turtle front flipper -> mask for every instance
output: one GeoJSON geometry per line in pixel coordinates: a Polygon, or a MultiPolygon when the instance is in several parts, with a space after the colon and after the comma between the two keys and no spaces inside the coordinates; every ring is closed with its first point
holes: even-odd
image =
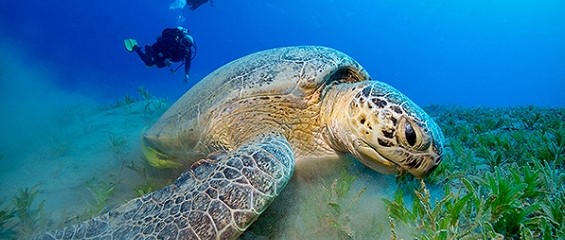
{"type": "Polygon", "coordinates": [[[192,165],[190,169],[179,177],[175,183],[160,190],[132,200],[121,206],[95,218],[79,224],[41,234],[35,239],[75,239],[92,238],[135,239],[235,239],[261,214],[288,183],[294,170],[294,155],[287,140],[283,137],[276,135],[265,135],[230,152],[216,152],[192,165]]]}

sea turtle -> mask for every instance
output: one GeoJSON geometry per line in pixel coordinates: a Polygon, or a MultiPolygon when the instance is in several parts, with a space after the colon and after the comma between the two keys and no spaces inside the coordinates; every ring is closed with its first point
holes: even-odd
{"type": "Polygon", "coordinates": [[[365,70],[352,58],[334,49],[316,46],[302,46],[271,49],[255,53],[236,60],[214,71],[193,87],[168,109],[155,125],[142,135],[143,151],[151,165],[165,167],[188,166],[187,170],[172,184],[162,189],[132,200],[119,207],[93,219],[75,225],[41,234],[38,239],[104,238],[127,239],[234,239],[253,223],[283,189],[293,175],[295,164],[318,159],[341,158],[346,154],[351,154],[366,166],[379,172],[390,174],[407,172],[423,178],[441,162],[443,135],[434,121],[419,107],[398,91],[385,83],[373,81],[365,70]]]}

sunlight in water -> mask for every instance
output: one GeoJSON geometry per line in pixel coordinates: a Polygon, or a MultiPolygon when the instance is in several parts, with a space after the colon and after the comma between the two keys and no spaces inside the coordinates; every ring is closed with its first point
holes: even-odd
{"type": "Polygon", "coordinates": [[[184,16],[182,12],[182,9],[184,9],[186,5],[186,0],[175,0],[169,5],[169,9],[172,10],[179,10],[176,17],[176,24],[179,25],[180,25],[185,22],[186,18],[184,16]]]}
{"type": "Polygon", "coordinates": [[[186,5],[186,1],[184,0],[175,0],[169,5],[169,9],[183,9],[186,5]]]}

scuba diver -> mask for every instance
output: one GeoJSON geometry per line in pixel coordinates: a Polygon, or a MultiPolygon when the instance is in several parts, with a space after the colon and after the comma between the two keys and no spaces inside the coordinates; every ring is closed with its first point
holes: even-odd
{"type": "MultiPolygon", "coordinates": [[[[208,1],[209,0],[186,0],[186,4],[189,8],[191,10],[195,10],[202,5],[208,1]]],[[[214,6],[213,0],[210,0],[211,7],[212,6],[214,6]]]]}
{"type": "Polygon", "coordinates": [[[167,28],[163,30],[161,35],[157,39],[155,43],[151,45],[145,45],[145,54],[134,39],[127,39],[123,41],[128,52],[136,52],[147,67],[157,66],[159,68],[170,67],[173,62],[182,62],[176,69],[171,68],[171,72],[175,73],[178,69],[184,65],[185,74],[184,79],[188,83],[191,61],[196,56],[196,47],[193,38],[189,33],[188,29],[179,26],[175,28],[167,28]]]}

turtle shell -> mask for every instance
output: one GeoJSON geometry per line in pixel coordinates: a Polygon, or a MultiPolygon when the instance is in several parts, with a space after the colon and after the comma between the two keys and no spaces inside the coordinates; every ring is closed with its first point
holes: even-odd
{"type": "Polygon", "coordinates": [[[163,139],[157,142],[162,146],[154,146],[161,148],[173,148],[169,144],[175,145],[176,150],[180,144],[185,150],[193,149],[198,142],[202,134],[206,134],[206,125],[212,121],[211,114],[219,106],[223,106],[227,103],[241,99],[261,96],[284,95],[299,99],[308,96],[321,89],[328,84],[369,80],[369,75],[355,60],[343,53],[331,48],[316,46],[301,46],[299,47],[287,47],[265,50],[248,55],[233,61],[215,70],[190,89],[175,103],[164,114],[153,127],[145,133],[145,137],[162,137],[163,139]]]}

